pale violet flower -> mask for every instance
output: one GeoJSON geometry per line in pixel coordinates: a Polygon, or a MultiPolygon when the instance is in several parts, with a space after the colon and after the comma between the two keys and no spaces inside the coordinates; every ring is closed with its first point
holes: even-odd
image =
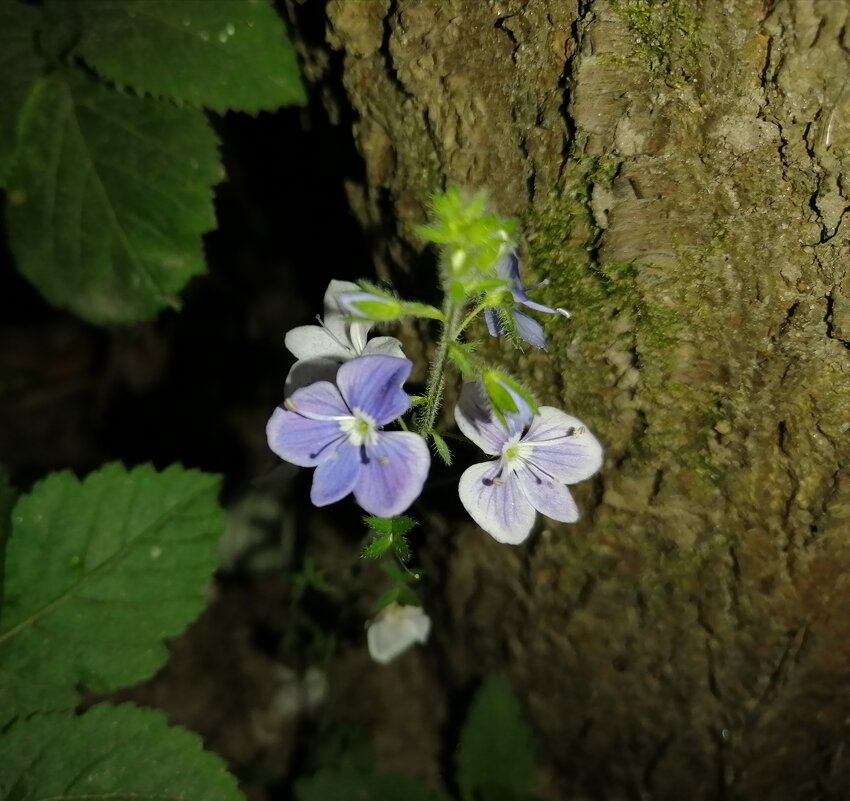
{"type": "Polygon", "coordinates": [[[456,421],[462,433],[486,453],[497,458],[468,468],[462,475],[459,485],[460,500],[476,523],[499,542],[517,544],[525,540],[533,528],[537,512],[558,521],[575,522],[579,516],[578,509],[566,485],[583,481],[598,471],[602,463],[602,446],[579,420],[553,407],[541,406],[536,416],[522,399],[517,398],[519,413],[506,415],[504,423],[495,415],[480,385],[466,384],[454,413],[456,421]]]}
{"type": "Polygon", "coordinates": [[[417,643],[424,644],[427,640],[431,627],[431,620],[420,606],[403,606],[393,602],[383,609],[369,625],[367,632],[367,643],[370,656],[377,663],[385,665],[417,643]]]}
{"type": "MultiPolygon", "coordinates": [[[[537,348],[546,349],[547,341],[542,324],[518,308],[518,305],[540,312],[570,317],[570,313],[566,309],[549,307],[532,300],[528,297],[528,292],[546,285],[549,281],[543,281],[531,287],[524,287],[521,281],[519,259],[515,251],[511,250],[498,262],[495,269],[498,276],[510,282],[510,288],[516,305],[510,312],[518,337],[537,348]]],[[[507,332],[507,326],[497,310],[491,308],[484,311],[488,332],[493,336],[504,336],[507,332]]]]}
{"type": "Polygon", "coordinates": [[[413,368],[410,360],[380,355],[367,355],[345,362],[338,370],[335,384],[321,381],[296,390],[272,415],[266,428],[269,447],[281,458],[298,466],[315,468],[310,500],[317,506],[332,504],[353,493],[358,504],[369,513],[382,517],[392,517],[406,510],[420,494],[430,468],[430,451],[424,439],[413,432],[381,430],[383,426],[395,420],[408,410],[411,402],[402,386],[413,368]]]}
{"type": "Polygon", "coordinates": [[[399,340],[389,336],[367,337],[373,324],[366,322],[348,322],[346,318],[351,313],[340,303],[340,296],[361,290],[356,284],[347,281],[331,280],[324,296],[324,318],[319,317],[319,324],[299,326],[289,331],[285,338],[285,346],[297,360],[286,380],[286,394],[315,381],[333,379],[340,364],[363,355],[383,355],[405,358],[399,340]]]}

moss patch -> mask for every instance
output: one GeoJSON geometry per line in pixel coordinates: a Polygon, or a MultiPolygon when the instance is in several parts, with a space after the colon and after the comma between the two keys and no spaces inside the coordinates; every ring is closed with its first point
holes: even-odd
{"type": "Polygon", "coordinates": [[[699,36],[698,18],[693,3],[686,3],[681,0],[610,0],[612,9],[627,25],[634,36],[635,48],[633,54],[638,61],[662,68],[674,73],[679,72],[690,75],[696,71],[700,52],[705,48],[699,36]]]}

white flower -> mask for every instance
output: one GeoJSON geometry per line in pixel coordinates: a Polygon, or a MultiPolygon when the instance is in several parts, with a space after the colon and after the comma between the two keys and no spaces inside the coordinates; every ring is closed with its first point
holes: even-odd
{"type": "Polygon", "coordinates": [[[431,627],[431,620],[421,607],[411,606],[404,606],[394,603],[385,607],[369,625],[367,632],[368,649],[372,659],[379,664],[387,664],[414,644],[427,642],[431,627]]]}
{"type": "Polygon", "coordinates": [[[339,296],[343,293],[359,292],[360,288],[352,282],[332,280],[329,284],[324,297],[324,319],[319,318],[319,325],[305,325],[294,328],[285,335],[285,346],[297,359],[286,380],[286,393],[320,380],[333,380],[340,364],[363,355],[384,355],[404,358],[400,341],[394,337],[382,336],[367,338],[372,323],[346,321],[348,314],[339,303],[339,296]]]}

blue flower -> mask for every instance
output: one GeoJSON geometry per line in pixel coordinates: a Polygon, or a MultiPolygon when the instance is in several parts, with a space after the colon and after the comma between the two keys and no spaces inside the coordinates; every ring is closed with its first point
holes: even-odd
{"type": "MultiPolygon", "coordinates": [[[[497,264],[495,268],[498,276],[510,282],[510,287],[515,304],[521,305],[527,308],[549,314],[557,314],[569,318],[570,314],[566,309],[549,307],[529,299],[528,292],[546,285],[549,281],[543,281],[531,287],[524,287],[521,280],[519,260],[516,251],[509,251],[497,264]]],[[[509,313],[512,318],[519,338],[537,348],[546,349],[547,341],[542,324],[515,306],[509,313]]],[[[504,336],[509,330],[497,309],[485,309],[484,315],[489,333],[493,336],[504,336]]]]}
{"type": "Polygon", "coordinates": [[[281,458],[298,466],[315,468],[310,500],[317,506],[324,506],[340,500],[353,492],[357,503],[370,514],[390,518],[405,511],[420,494],[430,468],[430,451],[423,437],[410,432],[381,430],[383,426],[395,420],[410,408],[410,398],[401,387],[413,368],[410,360],[382,355],[367,355],[345,362],[338,371],[335,383],[321,381],[297,390],[272,415],[266,429],[269,446],[281,458]]]}
{"type": "Polygon", "coordinates": [[[566,485],[585,480],[598,471],[602,463],[602,448],[598,441],[579,420],[553,407],[541,406],[535,416],[525,402],[518,402],[519,413],[505,416],[504,423],[494,415],[480,384],[466,384],[454,415],[462,433],[486,453],[497,458],[468,468],[460,478],[459,493],[461,502],[478,525],[500,542],[518,544],[525,540],[531,532],[538,512],[561,522],[575,522],[579,516],[578,509],[566,485]]]}

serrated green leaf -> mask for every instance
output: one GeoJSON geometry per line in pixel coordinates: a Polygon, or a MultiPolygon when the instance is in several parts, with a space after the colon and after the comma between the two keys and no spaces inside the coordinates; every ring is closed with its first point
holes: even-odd
{"type": "Polygon", "coordinates": [[[393,535],[374,532],[361,553],[361,558],[365,558],[370,559],[379,558],[391,550],[393,545],[393,535]]]}
{"type": "Polygon", "coordinates": [[[6,544],[11,532],[11,513],[16,500],[17,494],[10,481],[8,470],[0,464],[0,610],[3,606],[5,550],[6,544]]]}
{"type": "Polygon", "coordinates": [[[10,242],[20,270],[54,305],[67,308],[89,321],[105,323],[127,322],[153,317],[161,308],[177,303],[177,294],[191,277],[205,269],[201,235],[215,225],[211,188],[223,175],[217,152],[217,141],[202,112],[112,92],[75,73],[60,73],[41,80],[21,116],[21,142],[16,162],[9,176],[7,213],[10,242]]]}
{"type": "Polygon", "coordinates": [[[383,518],[375,516],[366,516],[363,520],[364,524],[369,528],[377,532],[387,534],[406,534],[419,524],[415,519],[402,515],[391,518],[383,518]]]}
{"type": "Polygon", "coordinates": [[[450,448],[441,434],[435,430],[428,431],[428,433],[434,445],[435,450],[442,460],[447,466],[451,466],[452,462],[452,456],[450,448]]]}
{"type": "Polygon", "coordinates": [[[444,801],[444,797],[403,775],[381,774],[351,770],[325,770],[308,779],[299,781],[296,785],[296,798],[300,801],[444,801]]]}
{"type": "Polygon", "coordinates": [[[12,513],[13,526],[6,553],[5,603],[0,612],[0,726],[15,715],[72,706],[78,701],[78,690],[107,691],[148,678],[165,662],[168,653],[163,640],[179,633],[204,607],[203,589],[216,567],[214,545],[224,526],[217,500],[219,477],[173,466],[159,474],[148,465],[130,470],[111,464],[81,481],[69,473],[53,474],[17,502],[12,513]]]}
{"type": "Polygon", "coordinates": [[[364,558],[378,558],[391,550],[402,562],[406,562],[410,557],[411,553],[406,534],[418,524],[416,520],[402,515],[391,518],[383,518],[372,516],[364,517],[364,523],[374,533],[360,555],[364,558]]]}
{"type": "Polygon", "coordinates": [[[456,755],[457,779],[463,801],[477,801],[488,796],[488,787],[491,794],[513,795],[523,798],[527,796],[532,786],[535,767],[531,744],[531,733],[523,717],[519,703],[506,682],[498,677],[487,678],[474,698],[462,731],[460,743],[456,755]]]}
{"type": "Polygon", "coordinates": [[[4,185],[15,156],[18,139],[17,135],[18,115],[35,82],[36,77],[42,73],[45,65],[35,49],[36,30],[41,16],[40,9],[14,0],[0,0],[0,186],[4,185]]]}
{"type": "Polygon", "coordinates": [[[0,761],[0,797],[20,801],[75,799],[122,801],[241,801],[243,796],[220,758],[204,750],[200,737],[181,728],[169,727],[163,715],[156,711],[128,706],[98,705],[83,715],[57,714],[37,716],[12,726],[2,739],[3,757],[0,761]]]}
{"type": "Polygon", "coordinates": [[[88,0],[61,0],[72,14],[83,13],[82,35],[74,51],[105,78],[140,92],[222,112],[232,110],[254,112],[307,103],[294,50],[282,21],[268,0],[88,0]]]}

